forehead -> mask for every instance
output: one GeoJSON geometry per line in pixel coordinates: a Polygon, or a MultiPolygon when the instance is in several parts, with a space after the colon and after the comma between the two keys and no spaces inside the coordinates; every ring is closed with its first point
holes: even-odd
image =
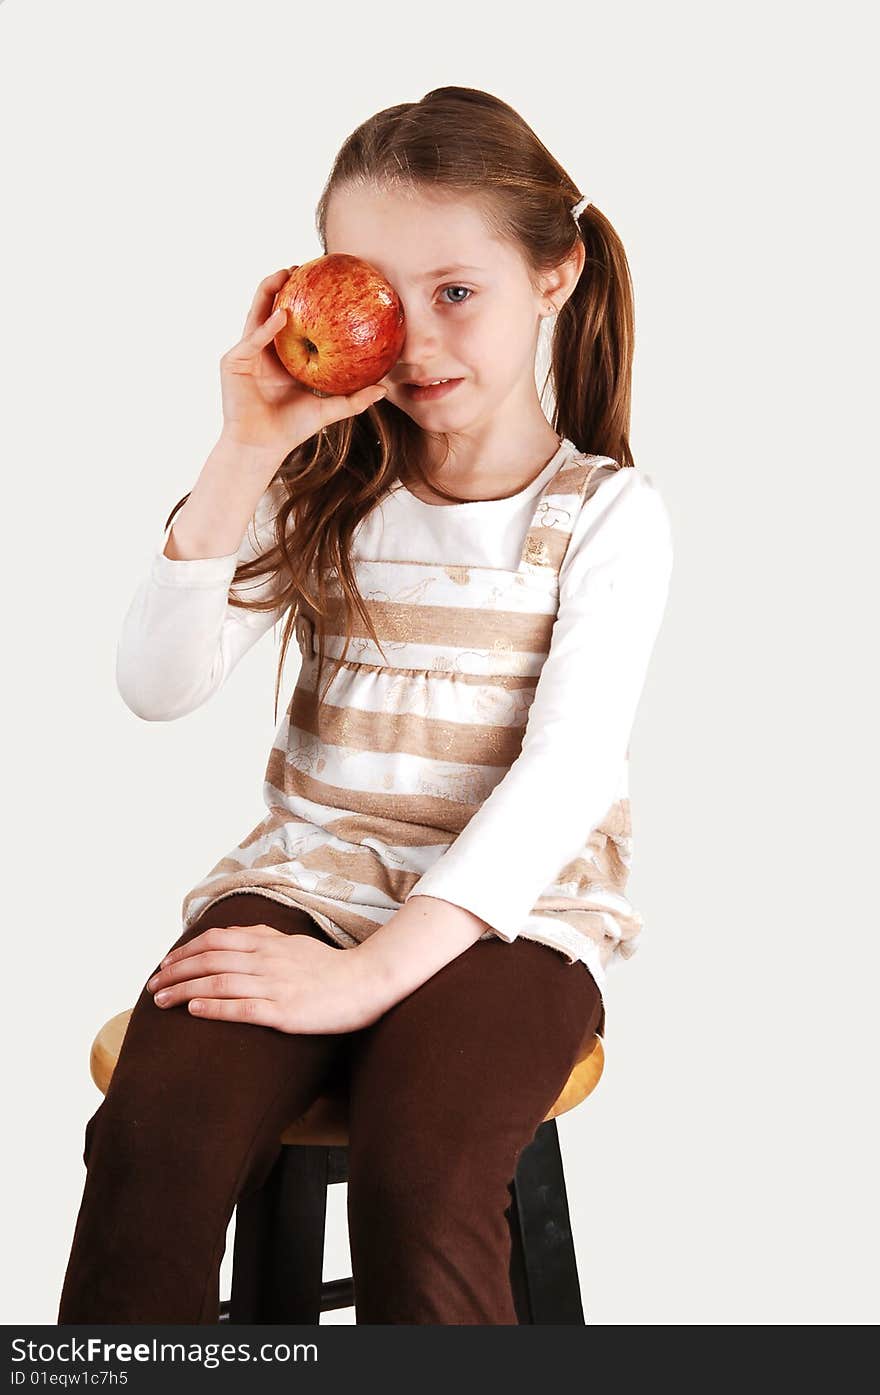
{"type": "Polygon", "coordinates": [[[373,188],[347,187],[334,191],[328,200],[325,225],[327,254],[343,252],[364,258],[391,280],[422,281],[428,272],[443,268],[480,268],[495,272],[515,269],[517,259],[510,244],[501,241],[489,228],[478,205],[465,199],[400,190],[384,191],[373,188]]]}

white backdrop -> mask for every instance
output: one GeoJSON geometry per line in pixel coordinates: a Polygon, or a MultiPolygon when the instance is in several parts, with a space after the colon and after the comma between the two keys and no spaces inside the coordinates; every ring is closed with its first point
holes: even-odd
{"type": "MultiPolygon", "coordinates": [[[[257,282],[274,269],[320,255],[313,210],[338,145],[370,113],[448,83],[487,88],[515,106],[621,234],[634,272],[637,324],[632,443],[637,464],[656,480],[672,517],[677,552],[669,605],[635,726],[630,763],[636,857],[630,889],[647,922],[639,954],[609,978],[606,1072],[594,1095],[559,1122],[585,1308],[592,1324],[833,1324],[874,1322],[877,921],[869,870],[877,831],[867,591],[875,549],[878,456],[866,399],[875,385],[876,245],[867,192],[869,62],[864,5],[545,4],[529,26],[500,4],[343,4],[323,23],[320,9],[267,0],[119,5],[110,0],[8,0],[0,9],[0,117],[4,131],[2,297],[2,465],[7,524],[4,642],[6,1144],[3,1151],[4,1323],[53,1323],[83,1183],[83,1127],[101,1099],[88,1074],[89,1045],[100,1024],[133,1003],[149,970],[179,934],[180,896],[260,815],[277,649],[270,630],[206,707],[174,723],[143,723],[123,705],[113,678],[117,631],[174,503],[190,489],[220,428],[219,357],[237,340],[257,282]]],[[[325,1277],[349,1273],[343,1188],[333,1189],[325,1277]]],[[[279,712],[292,692],[299,657],[292,645],[279,712]]],[[[228,1293],[231,1231],[221,1281],[228,1293]]]]}

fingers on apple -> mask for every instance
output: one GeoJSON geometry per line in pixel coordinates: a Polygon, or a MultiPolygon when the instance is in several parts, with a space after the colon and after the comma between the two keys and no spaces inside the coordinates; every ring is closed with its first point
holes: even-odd
{"type": "MultiPolygon", "coordinates": [[[[254,335],[267,322],[263,320],[267,300],[272,296],[272,307],[270,317],[275,315],[278,297],[292,270],[297,269],[294,267],[289,270],[284,268],[265,278],[261,282],[255,295],[243,331],[243,340],[254,335]]],[[[272,333],[277,333],[286,321],[286,315],[280,315],[273,324],[272,333]]]]}
{"type": "Polygon", "coordinates": [[[258,349],[264,348],[282,329],[286,321],[286,311],[283,309],[271,314],[267,319],[253,327],[236,348],[251,353],[258,349]]]}

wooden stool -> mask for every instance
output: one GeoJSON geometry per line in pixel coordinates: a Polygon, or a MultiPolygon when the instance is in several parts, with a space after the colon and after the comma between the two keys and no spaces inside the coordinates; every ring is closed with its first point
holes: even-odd
{"type": "MultiPolygon", "coordinates": [[[[347,1092],[343,1088],[318,1096],[309,1109],[282,1132],[280,1158],[261,1187],[240,1200],[236,1208],[231,1298],[220,1303],[220,1322],[318,1324],[320,1313],[356,1305],[353,1277],[322,1282],[327,1187],[348,1180],[347,1092]]],[[[521,1154],[513,1183],[514,1200],[510,1210],[512,1291],[519,1324],[585,1324],[555,1118],[583,1101],[597,1085],[605,1063],[602,1037],[593,1035],[558,1098],[521,1154]]],[[[112,1017],[99,1031],[90,1050],[90,1072],[96,1085],[105,1095],[131,1015],[131,1008],[112,1017]]]]}

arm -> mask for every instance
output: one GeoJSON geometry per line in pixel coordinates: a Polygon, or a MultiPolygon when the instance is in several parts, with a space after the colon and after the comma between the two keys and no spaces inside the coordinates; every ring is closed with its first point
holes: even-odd
{"type": "Polygon", "coordinates": [[[384,1011],[407,996],[470,946],[489,928],[485,922],[464,908],[433,897],[411,894],[386,923],[348,953],[355,954],[374,987],[370,989],[370,1000],[384,1011]]]}
{"type": "MultiPolygon", "coordinates": [[[[228,604],[229,589],[237,564],[253,558],[272,544],[274,519],[285,492],[276,482],[264,488],[266,466],[261,479],[247,474],[246,463],[224,454],[216,446],[188,500],[176,515],[163,549],[157,548],[149,570],[137,588],[124,619],[117,648],[116,677],[118,690],[129,709],[145,720],[171,720],[192,712],[220,688],[241,658],[284,614],[284,606],[268,613],[246,611],[228,604]],[[200,507],[185,517],[201,486],[200,507]],[[238,551],[229,550],[239,538],[238,551]],[[244,508],[252,511],[242,521],[244,508]]],[[[247,594],[256,598],[266,593],[267,580],[248,583],[247,594]]]]}
{"type": "Polygon", "coordinates": [[[359,948],[374,970],[398,985],[402,997],[488,929],[511,943],[542,892],[577,851],[611,805],[666,602],[672,566],[671,528],[664,504],[650,478],[626,468],[603,480],[581,509],[560,575],[560,601],[549,650],[535,692],[519,756],[463,830],[410,890],[401,909],[359,948]]]}

